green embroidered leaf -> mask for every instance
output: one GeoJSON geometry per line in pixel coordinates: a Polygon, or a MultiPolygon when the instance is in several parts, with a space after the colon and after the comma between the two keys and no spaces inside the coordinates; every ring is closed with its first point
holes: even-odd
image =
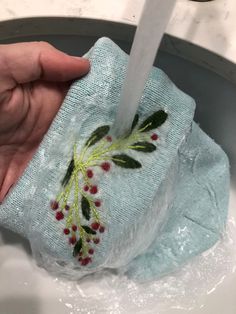
{"type": "Polygon", "coordinates": [[[66,174],[61,183],[63,187],[64,186],[65,187],[68,183],[70,179],[74,169],[74,159],[72,159],[68,167],[66,174]]]}
{"type": "Polygon", "coordinates": [[[121,167],[124,168],[131,168],[129,169],[141,168],[142,166],[138,161],[132,158],[125,154],[117,154],[112,156],[112,160],[116,165],[121,167]]]}
{"type": "Polygon", "coordinates": [[[99,141],[109,132],[110,128],[110,126],[106,125],[99,127],[93,132],[89,138],[86,143],[89,147],[95,144],[99,141]]]}
{"type": "Polygon", "coordinates": [[[76,243],[74,247],[73,254],[74,257],[76,257],[80,252],[82,248],[82,239],[80,238],[76,243]]]}
{"type": "Polygon", "coordinates": [[[136,126],[139,120],[139,116],[140,115],[136,114],[133,121],[131,128],[132,131],[136,126]]]}
{"type": "Polygon", "coordinates": [[[156,150],[156,146],[154,144],[147,142],[137,142],[131,145],[132,147],[131,149],[138,151],[144,152],[146,153],[150,153],[156,150]]]}
{"type": "Polygon", "coordinates": [[[165,111],[161,110],[159,110],[150,116],[140,125],[139,129],[141,132],[145,132],[149,131],[153,129],[155,129],[162,125],[166,120],[168,115],[165,111]]]}
{"type": "Polygon", "coordinates": [[[136,114],[133,120],[132,125],[130,129],[127,133],[128,134],[125,134],[124,138],[128,138],[132,132],[133,130],[136,126],[139,120],[139,116],[140,115],[136,114]]]}
{"type": "Polygon", "coordinates": [[[96,233],[97,232],[93,230],[89,227],[84,225],[82,227],[87,234],[90,234],[95,235],[96,233]]]}
{"type": "Polygon", "coordinates": [[[82,213],[84,217],[86,220],[90,220],[90,213],[91,211],[90,204],[87,198],[83,196],[81,200],[81,205],[82,213]]]}

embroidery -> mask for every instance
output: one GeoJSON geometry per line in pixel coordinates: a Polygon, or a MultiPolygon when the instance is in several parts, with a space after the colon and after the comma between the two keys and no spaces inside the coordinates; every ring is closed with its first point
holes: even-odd
{"type": "Polygon", "coordinates": [[[130,134],[122,138],[113,140],[109,134],[110,126],[106,125],[98,127],[91,135],[86,142],[80,154],[77,153],[77,147],[75,143],[74,148],[73,155],[61,184],[61,190],[55,199],[50,204],[52,210],[55,211],[55,218],[59,221],[65,219],[65,227],[63,232],[68,238],[68,242],[73,248],[73,256],[78,259],[81,265],[85,266],[92,262],[92,256],[95,251],[95,246],[99,244],[100,240],[99,234],[105,233],[105,227],[100,218],[100,212],[103,206],[101,199],[96,197],[99,192],[99,188],[95,183],[96,175],[100,175],[97,169],[101,169],[103,173],[108,173],[113,165],[126,169],[137,169],[142,167],[140,162],[127,154],[123,151],[133,150],[144,153],[151,153],[155,151],[157,147],[150,141],[157,141],[159,138],[156,133],[149,132],[161,126],[167,120],[167,114],[163,110],[159,110],[151,115],[142,123],[138,127],[139,116],[135,115],[130,134]]]}

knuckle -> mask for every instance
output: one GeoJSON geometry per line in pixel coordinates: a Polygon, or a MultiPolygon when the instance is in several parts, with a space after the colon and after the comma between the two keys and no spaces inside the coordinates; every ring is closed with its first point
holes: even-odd
{"type": "Polygon", "coordinates": [[[42,50],[55,49],[51,44],[45,41],[38,41],[40,42],[35,42],[33,43],[37,46],[41,46],[40,47],[42,50]]]}

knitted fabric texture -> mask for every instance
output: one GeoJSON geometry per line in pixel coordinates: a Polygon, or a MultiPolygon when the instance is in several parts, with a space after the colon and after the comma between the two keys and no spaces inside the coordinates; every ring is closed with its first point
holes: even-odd
{"type": "Polygon", "coordinates": [[[110,130],[114,121],[127,64],[128,56],[108,38],[101,38],[87,54],[91,62],[91,70],[88,75],[72,84],[61,108],[44,138],[38,150],[21,178],[0,207],[0,224],[28,238],[35,257],[39,264],[51,271],[75,279],[104,268],[118,269],[139,280],[148,280],[159,277],[173,271],[192,257],[208,249],[218,241],[223,231],[227,216],[229,189],[229,171],[228,160],[221,148],[210,139],[193,121],[195,103],[191,98],[179,90],[161,70],[154,68],[146,85],[132,133],[124,139],[114,139],[110,130]]]}

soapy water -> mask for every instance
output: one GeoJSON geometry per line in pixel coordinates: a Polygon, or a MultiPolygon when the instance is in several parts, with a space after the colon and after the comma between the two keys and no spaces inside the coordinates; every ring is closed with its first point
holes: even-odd
{"type": "Polygon", "coordinates": [[[72,282],[56,279],[58,289],[64,293],[65,297],[59,300],[65,307],[66,314],[75,314],[82,313],[97,314],[150,313],[161,314],[174,309],[179,310],[191,311],[191,309],[204,307],[201,298],[214,292],[228,277],[233,275],[236,271],[236,254],[235,250],[236,238],[236,223],[234,217],[230,215],[225,233],[217,244],[206,252],[195,258],[183,267],[177,272],[158,280],[143,284],[135,282],[127,278],[108,271],[86,277],[79,282],[72,282]]]}

